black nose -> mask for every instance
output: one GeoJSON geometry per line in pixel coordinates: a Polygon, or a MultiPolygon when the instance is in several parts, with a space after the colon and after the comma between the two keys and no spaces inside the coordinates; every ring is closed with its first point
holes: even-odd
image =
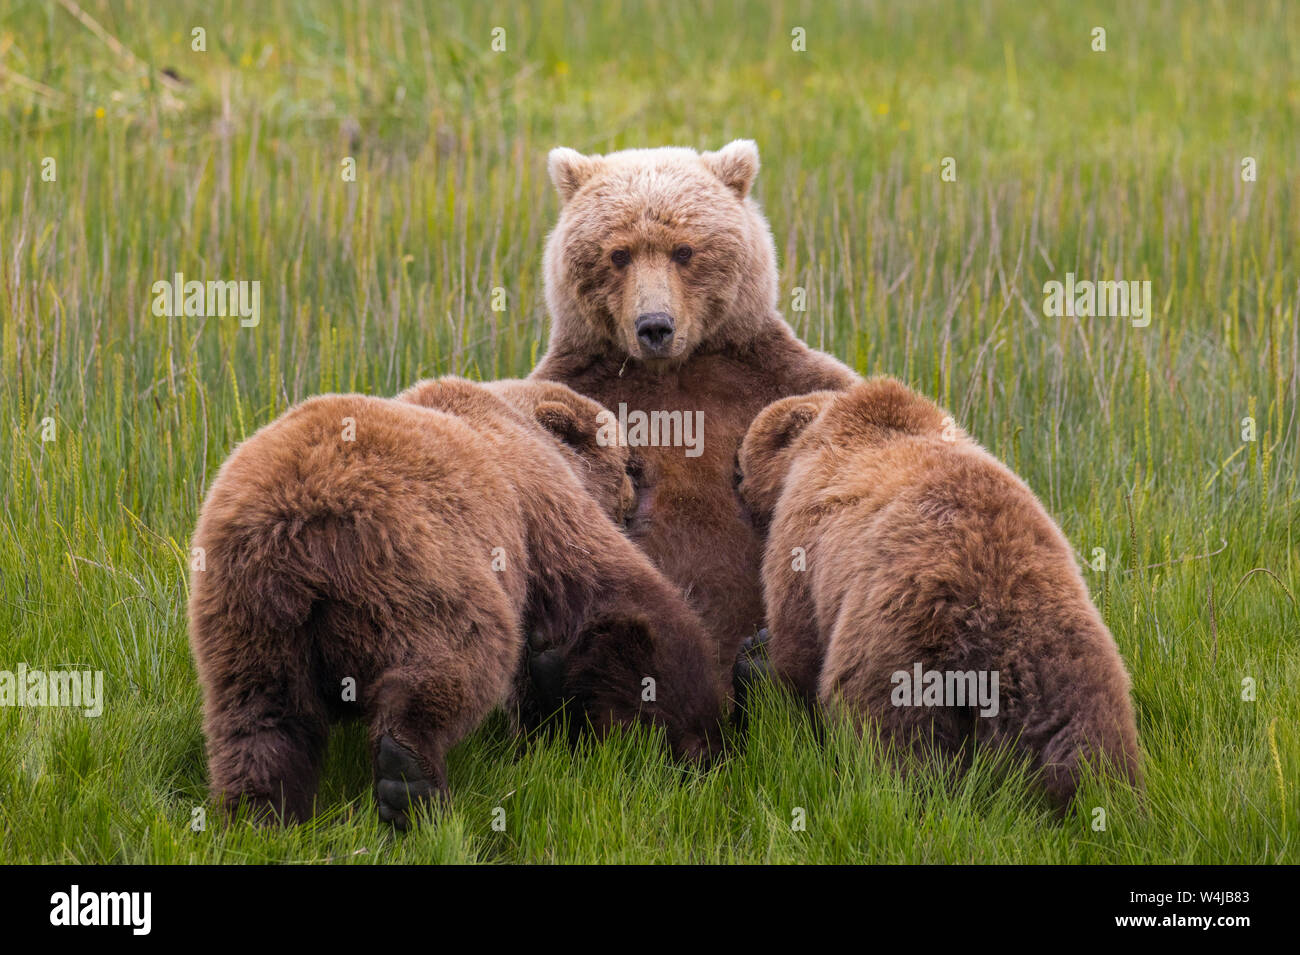
{"type": "Polygon", "coordinates": [[[635,327],[637,338],[646,349],[653,353],[661,353],[667,350],[674,333],[674,324],[671,316],[663,312],[642,314],[638,317],[635,327]]]}

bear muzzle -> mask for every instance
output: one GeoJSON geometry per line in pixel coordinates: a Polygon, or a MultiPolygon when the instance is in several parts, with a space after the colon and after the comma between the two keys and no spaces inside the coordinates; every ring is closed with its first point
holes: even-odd
{"type": "Polygon", "coordinates": [[[670,356],[675,330],[675,324],[672,316],[665,312],[654,312],[639,315],[635,324],[636,337],[642,351],[642,357],[657,358],[670,356]]]}

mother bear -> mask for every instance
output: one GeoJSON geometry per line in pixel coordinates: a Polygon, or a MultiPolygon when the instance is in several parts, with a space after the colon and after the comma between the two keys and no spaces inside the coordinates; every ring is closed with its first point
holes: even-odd
{"type": "Polygon", "coordinates": [[[777,257],[770,227],[750,193],[760,164],[755,143],[740,139],[713,153],[681,148],[642,149],[587,156],[559,147],[549,155],[549,173],[563,203],[558,223],[548,240],[544,260],[546,298],[552,321],[549,349],[530,377],[562,382],[618,413],[622,437],[638,447],[644,464],[637,515],[628,529],[632,537],[689,599],[711,634],[719,684],[729,692],[731,668],[741,641],[762,625],[764,615],[760,583],[761,546],[751,525],[743,518],[731,487],[736,453],[748,426],[761,409],[779,398],[820,390],[841,390],[859,380],[844,364],[799,342],[778,311],[777,257]]]}

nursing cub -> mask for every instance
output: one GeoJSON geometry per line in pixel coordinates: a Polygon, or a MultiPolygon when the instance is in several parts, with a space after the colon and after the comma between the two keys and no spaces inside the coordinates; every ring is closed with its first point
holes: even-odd
{"type": "Polygon", "coordinates": [[[415,804],[447,794],[446,753],[496,706],[505,704],[518,724],[540,713],[525,661],[527,645],[564,656],[553,696],[572,699],[598,729],[638,720],[662,726],[678,755],[706,759],[719,742],[720,697],[714,685],[707,635],[678,592],[616,527],[634,503],[626,449],[597,441],[599,405],[555,383],[507,381],[482,384],[451,378],[423,383],[394,399],[331,394],[306,400],[241,444],[222,467],[206,499],[192,542],[203,559],[191,576],[190,637],[202,684],[212,792],[223,803],[246,801],[262,813],[296,821],[309,815],[330,722],[353,715],[369,723],[380,817],[405,829],[415,804]]]}
{"type": "Polygon", "coordinates": [[[873,725],[904,750],[961,755],[971,741],[1027,754],[1053,804],[1064,809],[1075,793],[1083,763],[1105,764],[1136,784],[1140,776],[1129,679],[1114,642],[1090,598],[1068,542],[1027,486],[958,428],[939,408],[893,379],[875,378],[841,392],[821,392],[779,400],[757,415],[738,453],[737,488],[756,525],[767,534],[763,578],[770,635],[767,646],[772,672],[810,703],[819,702],[863,728],[873,725]]]}

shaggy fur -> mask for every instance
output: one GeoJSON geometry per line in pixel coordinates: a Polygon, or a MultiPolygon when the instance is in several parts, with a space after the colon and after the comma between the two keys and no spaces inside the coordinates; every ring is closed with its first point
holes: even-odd
{"type": "Polygon", "coordinates": [[[369,723],[381,816],[405,828],[414,801],[447,794],[446,753],[496,706],[507,703],[517,726],[547,714],[532,696],[524,648],[562,651],[569,664],[551,696],[573,698],[598,729],[637,720],[663,725],[677,754],[705,759],[718,742],[719,696],[708,677],[707,636],[678,593],[615,526],[633,502],[626,449],[596,442],[598,405],[558,385],[535,382],[473,383],[446,378],[421,384],[393,400],[353,395],[327,395],[303,402],[241,444],[224,464],[204,505],[192,543],[205,551],[206,568],[193,572],[189,631],[204,693],[211,785],[215,797],[298,821],[309,814],[330,721],[359,716],[369,723]],[[655,701],[642,701],[642,679],[656,679],[655,701]],[[355,680],[355,703],[343,699],[347,679],[355,680]],[[348,419],[355,423],[355,440],[343,439],[348,419]]]}
{"type": "Polygon", "coordinates": [[[777,310],[777,266],[770,228],[749,193],[760,164],[754,143],[737,140],[718,152],[700,154],[683,148],[636,150],[586,157],[566,148],[552,151],[548,170],[563,203],[558,225],[547,241],[544,265],[547,302],[553,322],[548,351],[530,378],[560,381],[614,410],[703,412],[703,454],[687,458],[682,447],[639,447],[645,461],[640,506],[628,532],[697,608],[713,638],[715,672],[729,690],[731,667],[741,640],[762,624],[763,610],[759,580],[760,545],[751,527],[743,521],[730,488],[735,452],[752,418],[763,406],[786,395],[846,387],[858,379],[846,366],[798,341],[777,310]],[[637,334],[640,323],[654,317],[671,327],[671,339],[658,350],[637,334]]]}
{"type": "Polygon", "coordinates": [[[845,711],[860,727],[869,720],[904,749],[961,753],[970,740],[1027,753],[1053,803],[1063,808],[1075,794],[1081,762],[1105,763],[1136,783],[1140,774],[1129,679],[1113,640],[1090,599],[1069,544],[1027,486],[965,434],[937,407],[890,378],[861,383],[848,391],[783,399],[763,411],[752,424],[739,453],[739,494],[767,538],[763,574],[771,637],[767,649],[774,674],[803,697],[845,711]],[[893,705],[896,671],[911,673],[918,662],[928,671],[999,671],[999,713],[979,718],[973,707],[893,705]],[[794,547],[806,550],[806,570],[797,570],[794,547]]]}

